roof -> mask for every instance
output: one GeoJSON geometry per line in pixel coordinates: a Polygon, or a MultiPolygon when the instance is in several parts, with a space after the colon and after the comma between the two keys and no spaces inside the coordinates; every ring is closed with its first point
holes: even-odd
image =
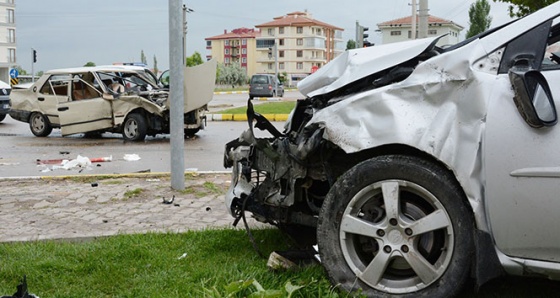
{"type": "Polygon", "coordinates": [[[112,65],[105,66],[81,67],[57,69],[50,70],[44,73],[53,74],[79,73],[86,72],[104,72],[102,71],[110,72],[114,71],[125,72],[133,72],[137,73],[139,71],[144,69],[144,68],[136,66],[112,65]]]}
{"type": "Polygon", "coordinates": [[[308,25],[313,25],[343,31],[344,29],[335,26],[330,24],[313,19],[309,13],[305,12],[295,12],[289,13],[283,16],[275,17],[273,21],[254,26],[257,28],[268,27],[288,27],[308,25]]]}
{"type": "MultiPolygon", "coordinates": [[[[408,16],[388,21],[377,24],[378,27],[385,26],[395,26],[408,25],[410,26],[412,22],[412,16],[408,16]]],[[[442,24],[453,25],[461,28],[465,28],[464,27],[449,20],[444,19],[436,16],[429,15],[428,18],[428,24],[442,24]]],[[[419,16],[417,16],[417,23],[418,25],[419,16]]]]}
{"type": "Polygon", "coordinates": [[[207,40],[215,40],[230,39],[251,38],[255,38],[259,36],[260,36],[260,30],[251,29],[247,28],[238,28],[231,31],[232,32],[227,32],[227,30],[224,30],[224,34],[214,36],[206,38],[204,39],[207,40]]]}

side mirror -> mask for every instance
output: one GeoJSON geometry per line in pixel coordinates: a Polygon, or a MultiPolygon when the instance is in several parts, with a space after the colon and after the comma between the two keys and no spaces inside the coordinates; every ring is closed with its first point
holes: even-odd
{"type": "Polygon", "coordinates": [[[539,71],[533,70],[519,70],[513,69],[509,71],[509,77],[514,90],[514,101],[519,112],[525,121],[532,127],[537,128],[554,126],[557,122],[557,113],[551,91],[545,78],[539,71]]]}

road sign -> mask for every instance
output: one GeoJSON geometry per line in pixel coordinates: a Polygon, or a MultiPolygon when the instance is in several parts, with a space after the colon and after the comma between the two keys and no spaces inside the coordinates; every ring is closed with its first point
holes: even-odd
{"type": "Polygon", "coordinates": [[[11,78],[17,78],[19,74],[17,70],[18,69],[13,68],[11,69],[10,69],[9,73],[11,78]]]}

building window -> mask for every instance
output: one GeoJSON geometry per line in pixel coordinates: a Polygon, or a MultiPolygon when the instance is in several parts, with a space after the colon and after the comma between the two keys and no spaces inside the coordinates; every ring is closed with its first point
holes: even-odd
{"type": "Polygon", "coordinates": [[[7,19],[8,17],[7,22],[11,24],[14,24],[15,22],[14,10],[12,9],[7,9],[7,15],[8,13],[7,19]]]}
{"type": "Polygon", "coordinates": [[[303,69],[303,63],[302,62],[298,62],[296,65],[296,69],[300,70],[303,69]]]}
{"type": "Polygon", "coordinates": [[[283,69],[281,70],[285,69],[285,65],[284,62],[279,62],[279,69],[283,69]]]}
{"type": "Polygon", "coordinates": [[[212,41],[208,41],[210,40],[206,41],[206,47],[211,48],[212,45],[212,41]]]}
{"type": "Polygon", "coordinates": [[[285,28],[283,27],[279,27],[279,34],[284,34],[284,32],[285,28]]]}
{"type": "Polygon", "coordinates": [[[303,51],[302,50],[299,50],[296,52],[296,56],[299,58],[303,57],[303,51]]]}
{"type": "Polygon", "coordinates": [[[437,29],[432,29],[428,31],[428,34],[431,35],[437,35],[437,29]]]}
{"type": "Polygon", "coordinates": [[[8,43],[13,43],[17,42],[15,40],[15,29],[8,29],[9,36],[8,37],[8,43]]]}
{"type": "Polygon", "coordinates": [[[284,50],[280,50],[279,52],[279,56],[280,58],[284,58],[284,50]]]}
{"type": "Polygon", "coordinates": [[[224,60],[225,63],[228,64],[230,63],[230,58],[228,57],[227,56],[224,60]]]}
{"type": "Polygon", "coordinates": [[[318,36],[319,34],[319,37],[322,33],[321,34],[321,30],[319,27],[316,32],[318,36]]]}
{"type": "Polygon", "coordinates": [[[225,54],[228,55],[230,54],[229,48],[226,48],[225,50],[225,54]]]}
{"type": "Polygon", "coordinates": [[[247,62],[247,58],[246,57],[242,57],[242,59],[241,59],[243,64],[246,64],[247,62]]]}
{"type": "Polygon", "coordinates": [[[274,46],[274,39],[258,39],[256,42],[256,47],[259,49],[265,48],[269,48],[274,46]]]}
{"type": "Polygon", "coordinates": [[[279,44],[280,46],[284,46],[284,39],[279,39],[279,44]]]}
{"type": "Polygon", "coordinates": [[[302,46],[303,44],[303,39],[300,38],[296,40],[296,42],[298,46],[302,46]]]}
{"type": "Polygon", "coordinates": [[[225,46],[229,46],[230,44],[230,40],[225,40],[224,42],[225,46]]]}
{"type": "Polygon", "coordinates": [[[247,39],[242,39],[242,45],[246,45],[247,43],[247,39]]]}
{"type": "Polygon", "coordinates": [[[247,54],[247,49],[246,48],[242,48],[242,54],[245,54],[243,55],[247,54]]]}
{"type": "Polygon", "coordinates": [[[271,70],[273,69],[273,63],[268,63],[267,66],[268,64],[268,69],[271,70]]]}
{"type": "Polygon", "coordinates": [[[16,60],[16,50],[12,48],[10,48],[9,50],[8,48],[9,56],[9,61],[10,63],[14,63],[18,62],[16,60]]]}
{"type": "Polygon", "coordinates": [[[399,36],[401,35],[401,31],[391,31],[390,34],[392,36],[399,36]]]}
{"type": "Polygon", "coordinates": [[[303,32],[303,27],[296,27],[296,30],[297,34],[302,34],[303,32]]]}
{"type": "Polygon", "coordinates": [[[274,36],[274,30],[275,32],[274,28],[269,28],[267,31],[269,36],[274,36]]]}

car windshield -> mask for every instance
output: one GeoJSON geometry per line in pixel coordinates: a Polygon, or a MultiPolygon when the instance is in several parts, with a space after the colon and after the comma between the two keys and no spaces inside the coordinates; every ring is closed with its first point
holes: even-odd
{"type": "Polygon", "coordinates": [[[139,91],[148,91],[160,88],[154,83],[152,78],[148,77],[149,75],[145,73],[139,72],[97,72],[100,79],[105,85],[108,89],[111,84],[116,83],[122,84],[127,90],[135,89],[139,91]]]}

